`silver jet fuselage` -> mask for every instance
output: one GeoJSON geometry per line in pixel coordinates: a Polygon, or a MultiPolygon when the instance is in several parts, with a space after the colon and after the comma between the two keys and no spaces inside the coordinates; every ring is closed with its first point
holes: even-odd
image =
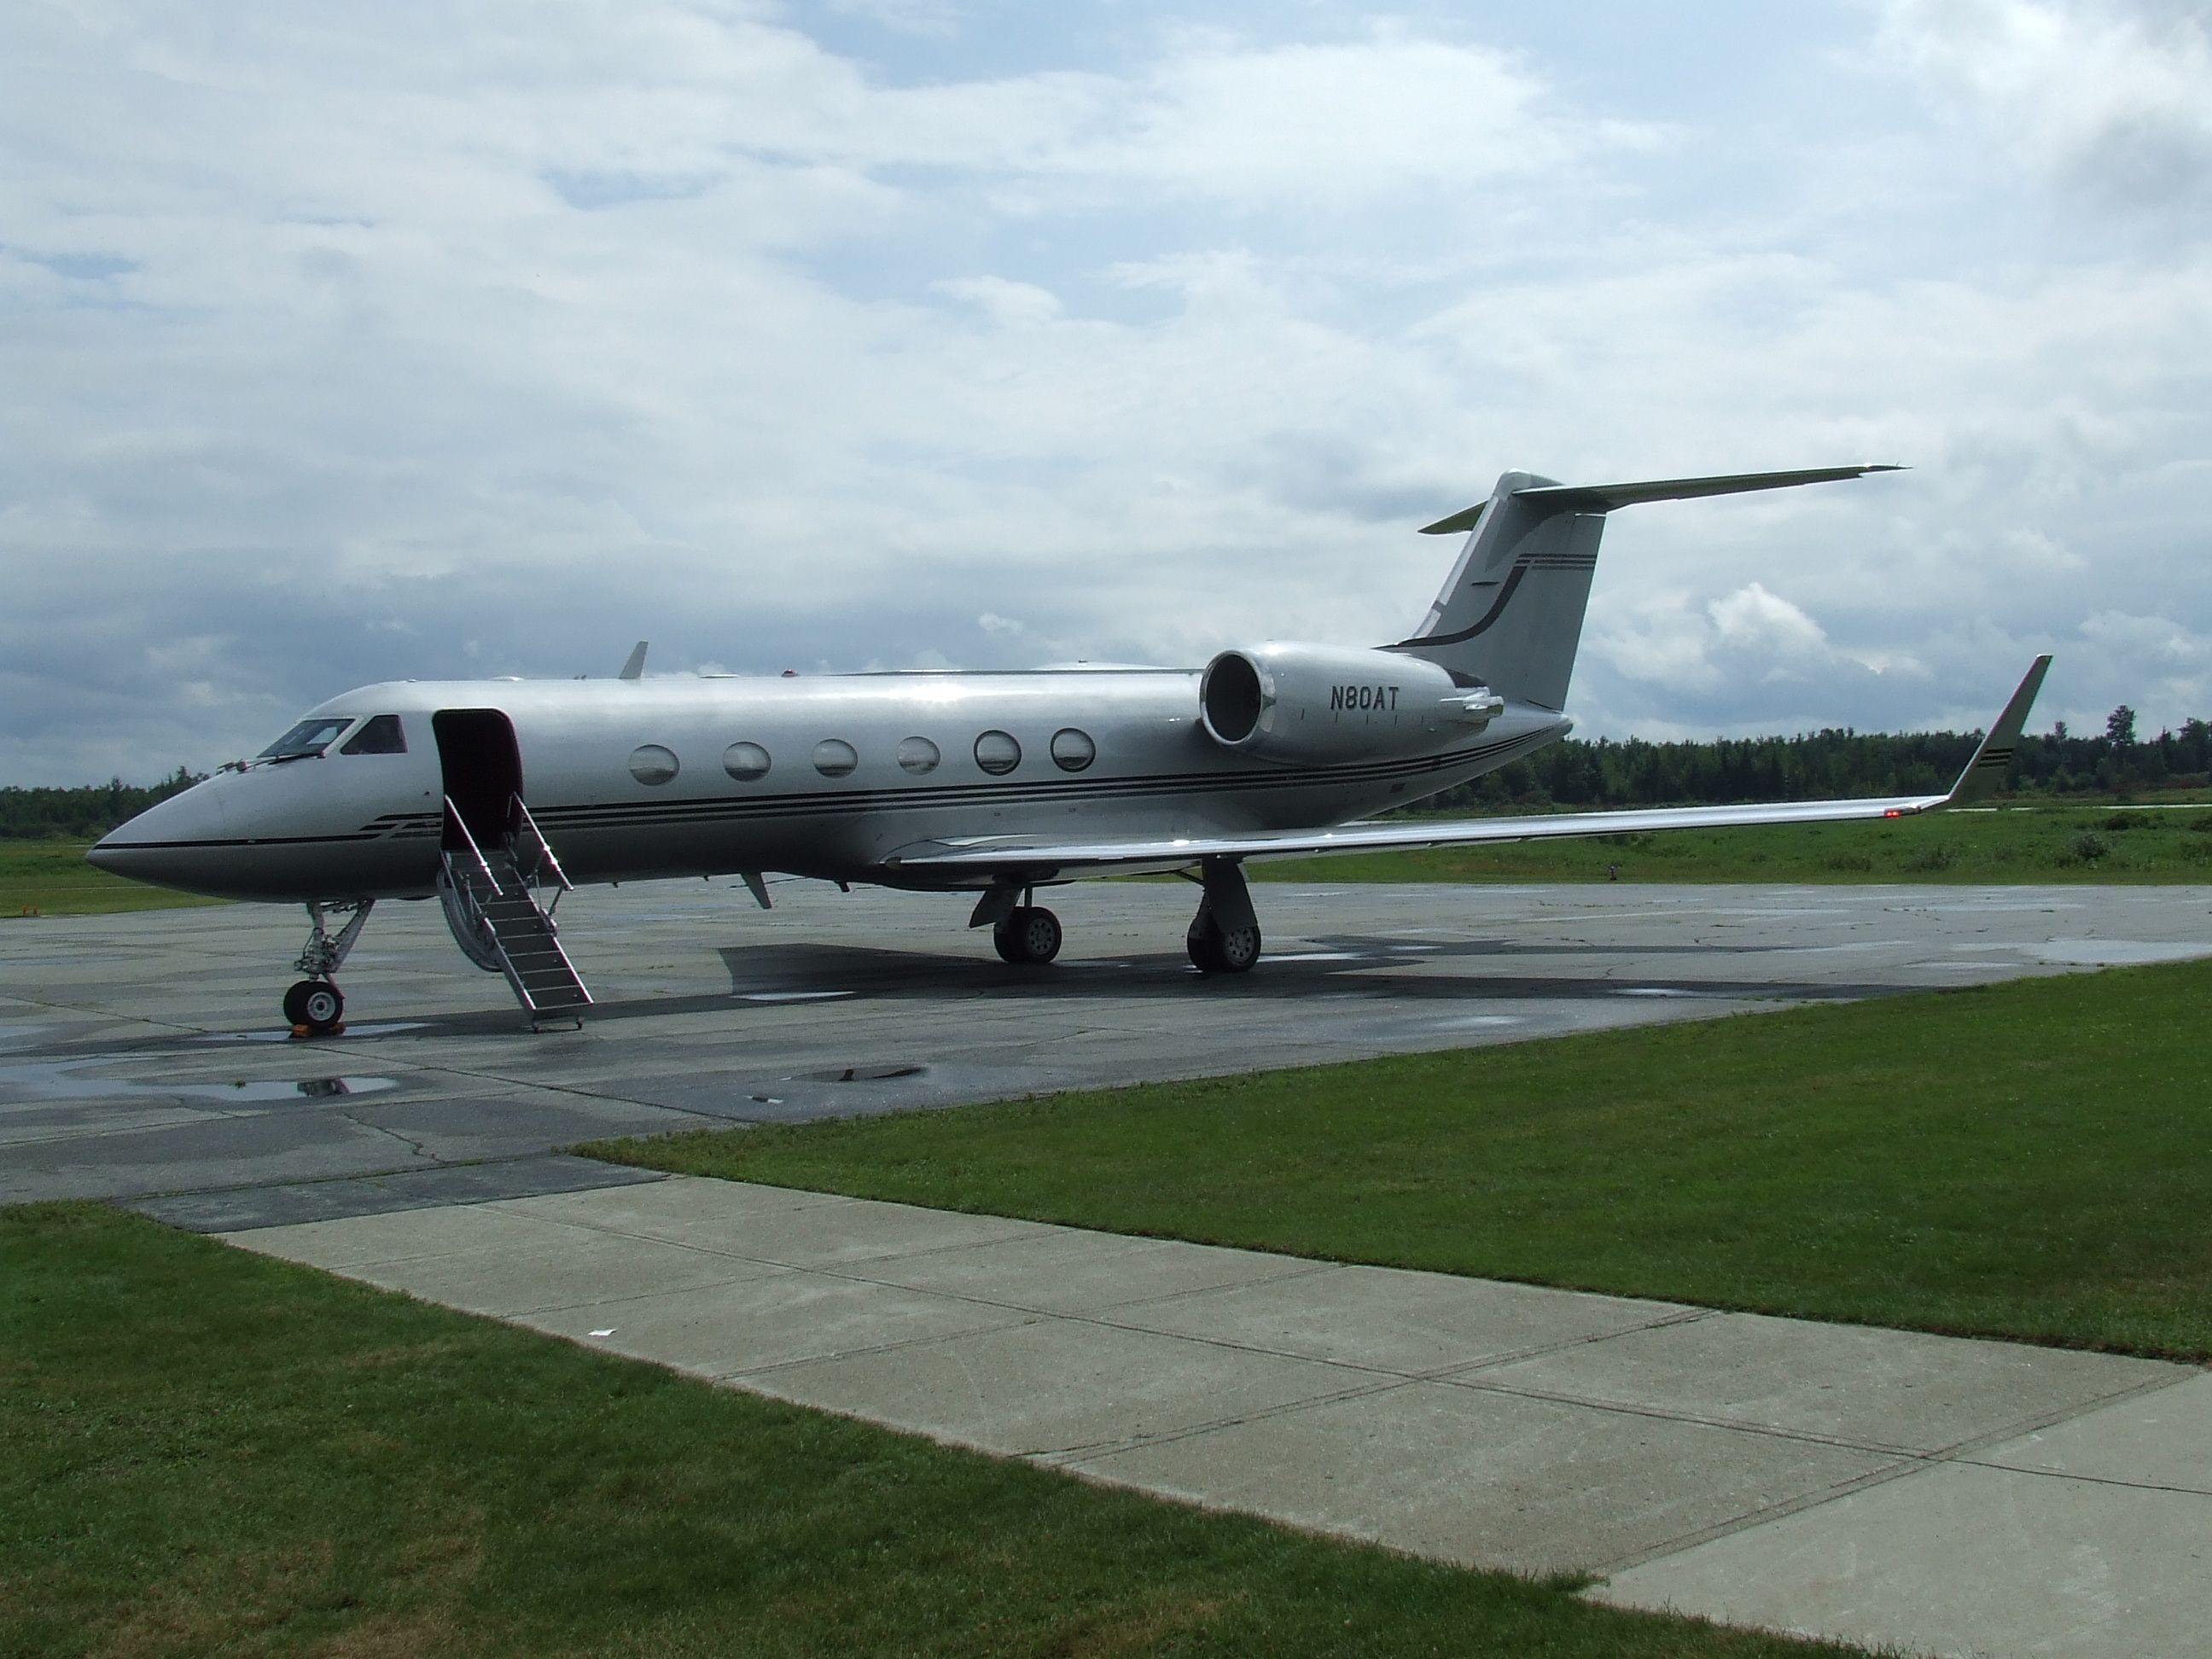
{"type": "Polygon", "coordinates": [[[763,872],[937,889],[983,888],[988,873],[902,871],[892,856],[903,848],[998,834],[1209,837],[1330,825],[1419,799],[1525,755],[1571,729],[1555,711],[1513,702],[1480,727],[1414,708],[1346,710],[1375,741],[1371,757],[1334,764],[1292,764],[1234,751],[1200,720],[1200,671],[1084,668],[1015,673],[900,673],[818,677],[386,683],[324,702],[311,715],[349,720],[314,754],[228,769],[132,821],[94,854],[117,873],[221,896],[298,902],[432,896],[437,890],[445,803],[469,787],[483,732],[511,726],[517,793],[576,883],[763,872]],[[397,716],[404,752],[345,752],[376,716],[397,716]]]}

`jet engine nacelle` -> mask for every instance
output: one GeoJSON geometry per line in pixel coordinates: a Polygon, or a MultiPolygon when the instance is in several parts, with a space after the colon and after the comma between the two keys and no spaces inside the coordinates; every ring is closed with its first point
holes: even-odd
{"type": "Polygon", "coordinates": [[[1322,764],[1370,757],[1399,757],[1446,746],[1453,737],[1480,732],[1504,709],[1503,701],[1486,688],[1462,686],[1443,668],[1421,659],[1389,651],[1286,642],[1220,652],[1206,667],[1200,684],[1200,720],[1209,736],[1228,749],[1296,764],[1322,764]]]}

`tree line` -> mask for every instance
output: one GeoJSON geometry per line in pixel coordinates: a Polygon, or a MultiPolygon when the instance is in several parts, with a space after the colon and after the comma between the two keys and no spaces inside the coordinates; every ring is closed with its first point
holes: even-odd
{"type": "Polygon", "coordinates": [[[96,839],[139,812],[204,779],[180,766],[168,777],[152,786],[125,785],[118,777],[106,784],[71,787],[0,786],[0,839],[96,839]]]}
{"type": "MultiPolygon", "coordinates": [[[[1437,804],[1454,807],[1645,806],[1939,793],[1950,787],[1979,742],[1979,732],[1867,733],[1833,728],[1794,737],[1678,742],[1569,738],[1435,798],[1437,804]]],[[[2075,736],[2061,721],[2048,735],[2023,735],[2008,775],[2007,788],[2022,794],[2122,793],[2212,784],[2212,725],[2195,718],[2147,740],[2136,738],[2134,710],[2124,706],[2112,713],[2101,736],[2075,736]]]]}
{"type": "MultiPolygon", "coordinates": [[[[1434,799],[1450,807],[1640,806],[1934,793],[1948,788],[1979,742],[1979,733],[1862,733],[1846,728],[1796,736],[1678,742],[1569,738],[1434,799]]],[[[2060,722],[2049,735],[2023,736],[2008,774],[2008,788],[2027,794],[2120,793],[2212,784],[2212,725],[2196,718],[2148,739],[2137,738],[2133,710],[2124,706],[2112,712],[2100,736],[2077,736],[2060,722]]],[[[95,839],[140,811],[202,780],[183,767],[150,787],[110,782],[73,788],[0,787],[0,839],[95,839]]]]}

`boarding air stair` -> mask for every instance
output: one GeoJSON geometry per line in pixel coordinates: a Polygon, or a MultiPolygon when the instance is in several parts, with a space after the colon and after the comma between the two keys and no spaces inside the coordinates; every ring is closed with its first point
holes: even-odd
{"type": "Polygon", "coordinates": [[[571,884],[520,796],[511,798],[510,832],[497,842],[482,845],[450,797],[445,802],[447,830],[439,890],[447,921],[464,952],[482,969],[503,973],[535,1029],[548,1022],[580,1022],[592,997],[559,942],[552,912],[571,884]],[[539,888],[551,889],[551,902],[542,906],[537,895],[539,888]]]}

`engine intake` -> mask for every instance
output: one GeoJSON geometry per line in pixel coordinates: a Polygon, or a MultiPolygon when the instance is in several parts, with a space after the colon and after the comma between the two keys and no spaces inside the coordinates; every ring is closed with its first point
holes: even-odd
{"type": "Polygon", "coordinates": [[[1420,659],[1394,652],[1286,642],[1220,652],[1207,665],[1200,684],[1200,722],[1212,740],[1231,750],[1297,764],[1322,764],[1362,758],[1404,757],[1437,750],[1486,726],[1504,709],[1504,702],[1485,688],[1462,687],[1445,669],[1420,659]]]}

